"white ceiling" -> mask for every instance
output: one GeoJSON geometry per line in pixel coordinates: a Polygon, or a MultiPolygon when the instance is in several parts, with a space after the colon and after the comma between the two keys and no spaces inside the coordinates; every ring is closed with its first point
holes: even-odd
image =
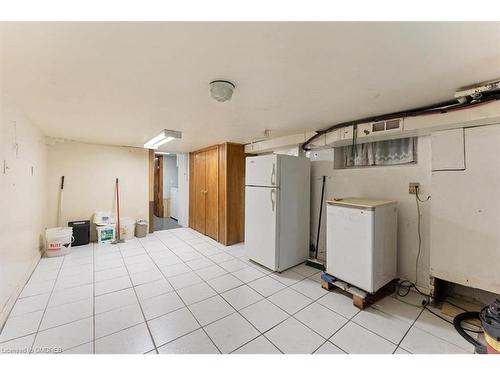
{"type": "Polygon", "coordinates": [[[47,135],[88,142],[138,146],[165,128],[182,131],[184,137],[162,146],[163,151],[188,151],[223,141],[246,142],[262,138],[266,128],[275,136],[320,129],[334,123],[450,99],[457,87],[500,77],[500,23],[343,23],[339,22],[297,23],[175,23],[171,22],[128,23],[0,23],[0,86],[47,135]],[[231,102],[219,103],[210,98],[208,83],[216,78],[230,80],[237,86],[231,102]]]}

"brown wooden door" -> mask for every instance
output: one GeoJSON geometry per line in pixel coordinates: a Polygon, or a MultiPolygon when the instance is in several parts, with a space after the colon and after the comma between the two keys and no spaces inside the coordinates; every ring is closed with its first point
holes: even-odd
{"type": "Polygon", "coordinates": [[[218,187],[219,175],[218,167],[219,161],[218,147],[203,152],[205,155],[206,169],[205,204],[206,209],[205,222],[205,234],[213,239],[218,240],[218,215],[219,211],[218,204],[218,195],[219,191],[218,187]]]}
{"type": "Polygon", "coordinates": [[[194,153],[194,192],[193,196],[194,202],[194,218],[193,222],[194,226],[194,229],[202,233],[205,233],[206,211],[206,193],[205,195],[206,187],[206,161],[205,152],[194,153]]]}
{"type": "Polygon", "coordinates": [[[154,215],[158,217],[163,217],[163,160],[163,156],[156,156],[154,166],[154,215]]]}

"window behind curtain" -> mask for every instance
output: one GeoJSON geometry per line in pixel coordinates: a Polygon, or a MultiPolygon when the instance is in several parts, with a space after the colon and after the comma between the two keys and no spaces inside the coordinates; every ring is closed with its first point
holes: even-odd
{"type": "Polygon", "coordinates": [[[351,145],[343,147],[344,165],[345,168],[353,167],[391,165],[398,165],[412,163],[416,162],[416,137],[404,138],[390,140],[359,144],[353,146],[351,145]]]}

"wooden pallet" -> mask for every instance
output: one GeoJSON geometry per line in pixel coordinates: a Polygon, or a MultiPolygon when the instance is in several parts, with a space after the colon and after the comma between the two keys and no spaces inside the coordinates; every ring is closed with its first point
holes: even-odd
{"type": "Polygon", "coordinates": [[[328,274],[325,273],[321,275],[321,287],[329,291],[334,289],[348,296],[352,297],[353,305],[362,310],[378,300],[395,292],[397,284],[397,279],[391,281],[378,290],[376,293],[369,293],[348,284],[328,274]]]}

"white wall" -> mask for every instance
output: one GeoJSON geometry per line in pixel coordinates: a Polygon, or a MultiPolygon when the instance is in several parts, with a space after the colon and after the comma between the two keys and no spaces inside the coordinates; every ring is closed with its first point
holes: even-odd
{"type": "Polygon", "coordinates": [[[163,198],[166,199],[170,198],[170,191],[171,187],[178,187],[178,174],[177,159],[176,155],[163,155],[163,185],[164,189],[163,194],[163,198]]]}
{"type": "Polygon", "coordinates": [[[90,220],[95,211],[110,211],[114,213],[116,208],[115,199],[115,178],[119,177],[120,199],[120,216],[136,219],[148,217],[148,151],[141,148],[124,147],[88,144],[73,142],[66,142],[48,145],[47,212],[47,218],[48,226],[57,226],[57,212],[59,197],[59,189],[61,176],[65,175],[64,197],[62,219],[64,225],[73,220],[90,220]]]}
{"type": "MultiPolygon", "coordinates": [[[[430,192],[431,166],[431,157],[430,136],[418,137],[418,160],[416,164],[396,166],[385,166],[364,168],[342,169],[333,170],[333,154],[332,150],[313,151],[311,155],[312,164],[311,183],[311,239],[315,242],[316,238],[321,188],[321,175],[327,175],[325,194],[325,200],[342,197],[357,196],[389,199],[398,201],[398,270],[400,278],[415,279],[415,263],[418,247],[417,224],[417,216],[415,196],[408,194],[408,182],[420,182],[420,197],[426,197],[430,192]]],[[[420,257],[418,281],[421,286],[428,287],[429,273],[429,251],[430,211],[429,203],[421,203],[421,214],[422,249],[420,257]]],[[[319,250],[324,254],[326,237],[325,206],[324,208],[319,250]]]]}
{"type": "Polygon", "coordinates": [[[185,153],[177,153],[178,179],[178,224],[184,227],[188,227],[189,223],[189,154],[185,153]]]}
{"type": "Polygon", "coordinates": [[[46,147],[43,135],[9,100],[6,96],[0,93],[0,205],[1,209],[0,222],[0,328],[24,284],[33,270],[40,257],[41,237],[44,231],[46,197],[45,193],[46,181],[46,147]],[[4,174],[4,160],[9,168],[4,174]]]}

